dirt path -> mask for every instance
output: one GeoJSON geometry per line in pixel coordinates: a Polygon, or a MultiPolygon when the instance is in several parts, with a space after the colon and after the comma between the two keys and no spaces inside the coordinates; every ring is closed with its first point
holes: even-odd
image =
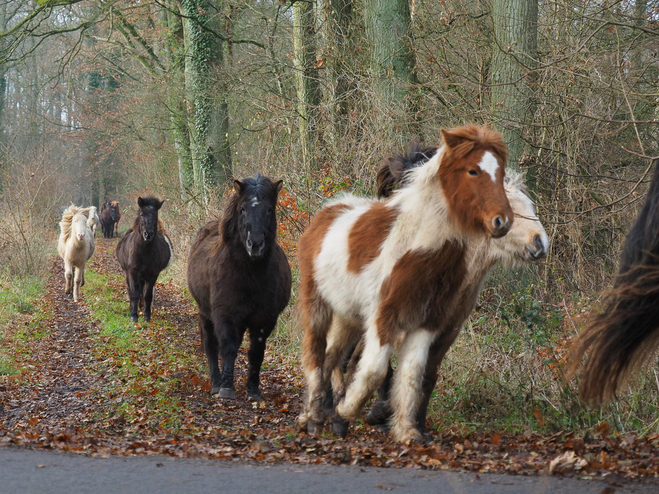
{"type": "MultiPolygon", "coordinates": [[[[275,355],[269,347],[262,375],[263,404],[248,403],[245,399],[244,381],[246,366],[244,350],[237,364],[237,400],[226,402],[210,396],[205,360],[199,349],[195,308],[173,283],[157,284],[153,322],[134,326],[144,340],[144,348],[133,353],[135,372],[149,374],[163,387],[149,387],[137,392],[117,392],[118,370],[125,362],[102,349],[101,326],[87,306],[95,295],[83,288],[83,301],[77,304],[62,293],[63,272],[60,259],[53,259],[51,276],[41,306],[43,314],[34,316],[33,322],[8,329],[27,349],[21,363],[23,370],[18,376],[0,377],[0,444],[18,445],[35,449],[54,449],[97,455],[165,454],[173,456],[253,460],[268,463],[323,464],[434,469],[453,469],[481,472],[547,474],[549,461],[571,450],[584,466],[577,472],[567,467],[567,474],[607,479],[614,484],[659,475],[659,438],[596,438],[586,442],[565,431],[546,438],[537,435],[471,434],[467,437],[448,431],[435,437],[433,444],[405,446],[391,443],[384,434],[359,422],[344,441],[329,435],[317,439],[294,431],[303,389],[300,365],[289,355],[275,355]],[[171,402],[177,403],[177,427],[173,429],[152,418],[171,402]],[[162,364],[160,357],[175,349],[187,358],[185,362],[162,364]]],[[[116,240],[97,239],[97,250],[88,266],[99,273],[122,273],[113,255],[116,240]]],[[[115,276],[109,283],[114,295],[125,302],[125,316],[128,321],[128,308],[123,281],[115,276]]]]}

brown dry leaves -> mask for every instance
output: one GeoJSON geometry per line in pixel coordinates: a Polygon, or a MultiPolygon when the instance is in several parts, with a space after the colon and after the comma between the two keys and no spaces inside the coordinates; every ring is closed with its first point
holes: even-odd
{"type": "MultiPolygon", "coordinates": [[[[330,435],[318,439],[295,431],[295,418],[299,414],[304,384],[299,366],[290,356],[280,356],[267,352],[262,378],[263,403],[248,403],[245,398],[244,381],[246,369],[245,354],[241,351],[236,369],[238,399],[233,402],[223,402],[210,396],[205,360],[200,351],[195,309],[173,283],[157,285],[155,319],[164,318],[177,330],[176,341],[155,324],[141,325],[144,346],[183,344],[192,355],[195,365],[183,364],[174,370],[157,363],[152,353],[144,352],[132,357],[150,359],[140,363],[141,372],[172,381],[165,395],[157,388],[147,386],[119,395],[109,386],[122,362],[94,347],[90,335],[99,330],[84,303],[75,304],[61,294],[61,266],[54,260],[53,272],[43,304],[48,314],[43,325],[43,337],[29,340],[29,351],[24,351],[22,365],[25,370],[19,375],[0,379],[0,444],[10,444],[33,448],[56,449],[95,455],[140,455],[149,454],[307,464],[346,464],[382,467],[406,467],[424,469],[456,469],[481,472],[548,473],[553,460],[553,472],[586,476],[615,475],[627,478],[649,478],[659,476],[659,434],[641,439],[634,436],[613,437],[605,423],[595,431],[595,438],[587,441],[569,432],[560,432],[547,438],[533,434],[473,433],[466,436],[448,431],[435,435],[433,444],[404,446],[391,443],[385,434],[360,422],[352,427],[346,441],[330,435]],[[176,428],[154,418],[156,408],[167,406],[168,401],[177,403],[176,428]],[[128,408],[132,411],[130,415],[120,412],[128,408]]],[[[109,251],[116,241],[99,240],[95,257],[95,269],[116,273],[118,268],[109,251]]],[[[126,297],[119,285],[117,297],[126,297]]]]}

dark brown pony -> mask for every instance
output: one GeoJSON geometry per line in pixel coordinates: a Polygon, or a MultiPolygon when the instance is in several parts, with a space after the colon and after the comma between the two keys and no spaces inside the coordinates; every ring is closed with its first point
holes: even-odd
{"type": "Polygon", "coordinates": [[[659,345],[659,161],[655,161],[655,170],[643,208],[625,240],[622,252],[619,271],[610,290],[604,295],[603,309],[592,317],[573,345],[572,354],[573,363],[570,375],[574,375],[584,356],[588,355],[583,367],[580,389],[581,395],[587,402],[604,403],[614,398],[617,392],[627,384],[630,378],[655,356],[659,345]]]}
{"type": "Polygon", "coordinates": [[[173,257],[173,252],[170,241],[158,216],[158,212],[164,202],[152,196],[138,198],[139,213],[131,227],[117,245],[116,256],[125,274],[130,302],[130,317],[133,322],[138,322],[138,306],[143,306],[144,321],[150,321],[154,286],[161,271],[168,267],[173,257]]]}
{"type": "Polygon", "coordinates": [[[299,301],[304,326],[303,363],[308,387],[306,407],[300,418],[300,426],[315,434],[325,419],[323,405],[333,364],[326,365],[325,357],[330,326],[335,324],[338,330],[331,337],[344,340],[365,331],[364,348],[359,365],[334,413],[333,431],[346,435],[349,421],[356,418],[367,400],[384,379],[390,357],[395,345],[399,363],[395,373],[392,407],[395,411],[391,432],[394,439],[403,442],[422,438],[416,426],[415,413],[422,398],[421,387],[430,346],[436,338],[447,309],[456,303],[456,290],[467,272],[465,245],[472,238],[498,238],[507,234],[513,224],[513,213],[503,187],[507,150],[501,135],[486,127],[473,124],[443,132],[444,143],[425,164],[414,170],[407,185],[385,202],[346,195],[329,204],[318,213],[299,241],[298,248],[301,283],[299,301]]]}
{"type": "Polygon", "coordinates": [[[292,281],[290,268],[285,254],[276,241],[276,209],[278,194],[282,186],[281,180],[273,183],[270,179],[258,175],[235,183],[235,191],[224,211],[222,219],[209,222],[199,232],[192,246],[188,262],[188,286],[199,307],[199,324],[204,350],[208,361],[212,393],[226,399],[235,399],[234,374],[235,360],[245,333],[249,329],[250,345],[248,353],[249,368],[247,382],[248,398],[256,400],[263,400],[259,388],[260,370],[263,360],[267,339],[274,329],[279,315],[289,302],[292,281]],[[222,361],[222,372],[218,364],[218,354],[222,361]]]}
{"type": "Polygon", "coordinates": [[[108,201],[106,200],[101,207],[101,211],[99,216],[103,235],[106,238],[111,238],[114,236],[118,235],[118,223],[121,217],[121,213],[118,201],[108,201]]]}

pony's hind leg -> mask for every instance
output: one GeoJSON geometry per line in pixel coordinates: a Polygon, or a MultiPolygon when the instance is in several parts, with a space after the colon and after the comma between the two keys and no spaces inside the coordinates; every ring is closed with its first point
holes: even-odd
{"type": "Polygon", "coordinates": [[[394,375],[394,381],[391,393],[391,405],[393,412],[391,420],[391,434],[394,440],[403,443],[424,440],[423,436],[416,426],[417,411],[422,400],[422,386],[430,347],[437,334],[426,330],[417,330],[407,335],[400,347],[399,356],[399,363],[394,375]]]}
{"type": "Polygon", "coordinates": [[[337,407],[335,419],[333,423],[333,431],[341,436],[345,436],[349,422],[353,420],[358,416],[367,400],[378,387],[385,378],[388,364],[392,349],[390,344],[382,344],[378,336],[375,326],[369,328],[365,336],[364,349],[352,382],[348,384],[344,398],[337,407]]]}
{"type": "Polygon", "coordinates": [[[355,324],[340,318],[335,314],[333,318],[328,336],[327,345],[323,370],[323,378],[325,382],[326,391],[325,406],[326,413],[333,414],[334,407],[345,394],[345,385],[343,364],[349,352],[354,349],[363,331],[360,323],[355,324]]]}
{"type": "Polygon", "coordinates": [[[298,428],[312,434],[319,433],[325,420],[324,406],[327,384],[327,376],[323,375],[324,362],[327,343],[327,334],[330,328],[332,313],[329,307],[320,296],[316,295],[308,299],[300,298],[303,317],[303,322],[305,330],[303,342],[302,364],[304,369],[307,386],[306,407],[298,419],[298,428]]]}

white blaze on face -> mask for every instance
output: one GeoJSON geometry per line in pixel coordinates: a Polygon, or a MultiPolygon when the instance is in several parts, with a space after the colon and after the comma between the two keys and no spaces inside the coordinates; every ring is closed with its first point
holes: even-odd
{"type": "Polygon", "coordinates": [[[253,197],[251,201],[251,206],[254,207],[255,207],[260,203],[256,197],[253,197]]]}
{"type": "Polygon", "coordinates": [[[494,182],[496,181],[496,173],[498,169],[499,164],[495,156],[490,152],[486,151],[483,156],[479,164],[478,164],[481,169],[489,174],[494,182]]]}

